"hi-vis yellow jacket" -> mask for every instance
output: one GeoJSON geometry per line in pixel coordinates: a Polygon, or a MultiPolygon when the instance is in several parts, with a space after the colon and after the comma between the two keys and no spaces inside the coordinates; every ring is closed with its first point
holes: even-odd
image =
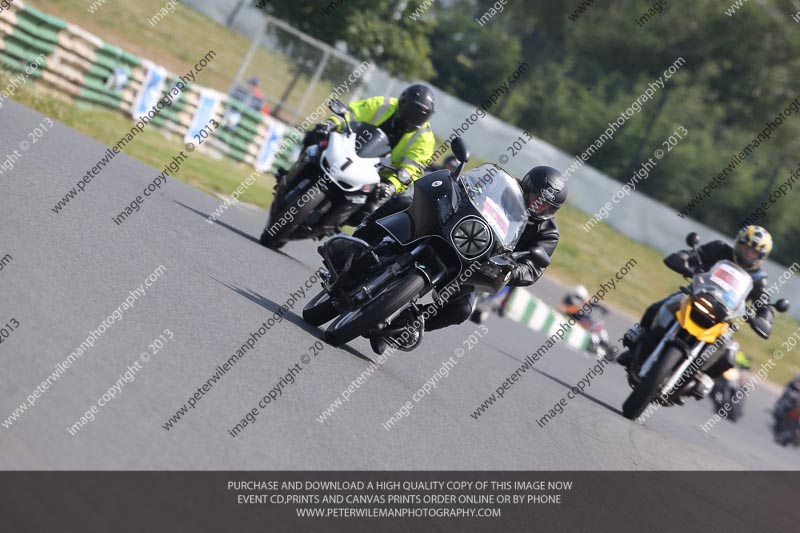
{"type": "MultiPolygon", "coordinates": [[[[426,166],[432,158],[435,148],[435,138],[428,122],[418,129],[403,135],[393,148],[391,154],[391,165],[397,169],[404,168],[408,171],[413,182],[422,175],[426,166]]],[[[364,122],[378,126],[390,119],[397,109],[397,98],[381,97],[379,96],[353,102],[348,107],[348,119],[352,122],[364,122]]],[[[384,178],[395,186],[397,193],[401,193],[408,188],[397,179],[396,173],[392,173],[384,178]]],[[[338,126],[342,126],[342,121],[338,116],[328,118],[338,126]]]]}

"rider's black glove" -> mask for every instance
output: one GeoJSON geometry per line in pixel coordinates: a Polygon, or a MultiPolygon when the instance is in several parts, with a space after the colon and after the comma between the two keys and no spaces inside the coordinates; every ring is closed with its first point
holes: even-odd
{"type": "Polygon", "coordinates": [[[749,323],[754,332],[764,339],[768,339],[771,333],[772,328],[772,324],[769,320],[762,316],[754,316],[748,320],[749,323]]]}
{"type": "Polygon", "coordinates": [[[664,263],[668,268],[685,276],[690,277],[694,277],[694,272],[690,266],[690,258],[688,253],[684,252],[678,252],[670,255],[664,259],[664,263]]]}
{"type": "Polygon", "coordinates": [[[316,125],[314,132],[323,135],[328,135],[333,129],[333,123],[326,121],[316,125]]]}
{"type": "Polygon", "coordinates": [[[303,146],[306,147],[319,143],[321,141],[326,139],[330,133],[334,129],[334,125],[330,121],[326,121],[319,124],[311,131],[306,133],[303,142],[303,146]]]}
{"type": "Polygon", "coordinates": [[[394,185],[388,182],[381,182],[376,185],[374,197],[378,204],[381,205],[387,201],[395,194],[396,190],[394,185]]]}

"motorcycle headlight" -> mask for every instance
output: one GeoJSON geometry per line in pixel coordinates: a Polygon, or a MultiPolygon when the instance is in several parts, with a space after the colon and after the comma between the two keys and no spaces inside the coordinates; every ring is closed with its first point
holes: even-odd
{"type": "Polygon", "coordinates": [[[490,246],[492,242],[492,235],[491,231],[486,223],[476,217],[471,217],[462,220],[454,226],[451,234],[452,240],[459,252],[466,258],[473,258],[478,256],[485,252],[490,246]]]}
{"type": "Polygon", "coordinates": [[[694,297],[692,301],[692,308],[690,314],[691,319],[701,327],[708,329],[724,320],[724,313],[719,313],[719,307],[715,300],[707,295],[702,294],[694,297]]]}
{"type": "Polygon", "coordinates": [[[707,299],[703,297],[699,297],[693,301],[693,304],[696,309],[714,319],[713,304],[707,299]]]}

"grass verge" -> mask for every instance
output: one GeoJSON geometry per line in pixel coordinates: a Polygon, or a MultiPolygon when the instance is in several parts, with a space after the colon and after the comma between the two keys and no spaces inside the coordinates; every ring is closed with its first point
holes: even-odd
{"type": "MultiPolygon", "coordinates": [[[[250,40],[189,7],[179,4],[175,6],[175,11],[165,16],[153,27],[148,23],[165,5],[165,0],[112,1],[104,4],[93,14],[87,11],[87,0],[26,0],[26,4],[82,27],[106,41],[143,58],[151,59],[177,74],[184,74],[211,49],[217,53],[214,59],[198,76],[197,83],[227,94],[238,69],[251,44],[250,40]]],[[[302,72],[287,100],[289,106],[298,107],[314,73],[281,55],[261,47],[254,56],[242,79],[259,76],[264,94],[275,96],[282,95],[299,68],[302,72]]],[[[339,84],[342,80],[326,81],[324,76],[312,92],[302,112],[304,117],[331,94],[329,84],[339,84]]]]}
{"type": "MultiPolygon", "coordinates": [[[[130,130],[133,121],[117,112],[96,106],[68,101],[48,90],[30,83],[15,91],[13,99],[71,127],[109,146],[118,143],[121,133],[130,130]]],[[[229,195],[254,171],[253,167],[225,158],[216,158],[196,150],[181,167],[174,177],[203,190],[229,195]]],[[[123,149],[125,153],[157,169],[161,168],[184,149],[183,139],[150,125],[123,149]]],[[[271,201],[274,178],[268,174],[262,174],[240,197],[241,201],[258,205],[264,208],[268,207],[271,201]]],[[[5,84],[3,79],[10,74],[0,71],[0,83],[5,84]]]]}

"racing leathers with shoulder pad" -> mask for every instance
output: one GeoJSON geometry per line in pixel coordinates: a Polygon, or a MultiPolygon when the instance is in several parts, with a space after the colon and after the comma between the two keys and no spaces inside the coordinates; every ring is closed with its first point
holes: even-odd
{"type": "MultiPolygon", "coordinates": [[[[551,258],[558,244],[560,235],[555,218],[549,218],[540,222],[534,221],[529,222],[518,242],[515,251],[528,251],[540,246],[551,258]]],[[[508,285],[517,287],[528,286],[533,284],[543,275],[545,268],[536,266],[531,258],[525,258],[518,261],[508,285]]]]}

